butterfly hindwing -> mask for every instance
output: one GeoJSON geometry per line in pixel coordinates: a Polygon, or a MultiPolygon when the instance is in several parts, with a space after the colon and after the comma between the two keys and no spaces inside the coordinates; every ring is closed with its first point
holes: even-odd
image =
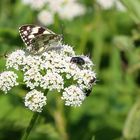
{"type": "Polygon", "coordinates": [[[43,34],[41,35],[40,35],[33,39],[32,41],[34,45],[34,47],[32,49],[32,53],[35,53],[37,51],[39,53],[44,52],[42,51],[49,50],[52,46],[53,45],[57,45],[60,39],[60,38],[61,37],[56,34],[43,34]]]}
{"type": "Polygon", "coordinates": [[[57,43],[61,40],[61,36],[57,34],[56,34],[50,30],[48,29],[46,29],[42,27],[34,25],[24,25],[19,28],[19,30],[20,34],[23,41],[26,45],[27,46],[27,50],[31,53],[36,54],[40,53],[46,50],[50,47],[53,42],[57,42],[57,43]]]}

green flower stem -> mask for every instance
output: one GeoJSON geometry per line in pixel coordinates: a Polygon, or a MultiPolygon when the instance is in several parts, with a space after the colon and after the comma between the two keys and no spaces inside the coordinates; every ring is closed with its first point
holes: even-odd
{"type": "MultiPolygon", "coordinates": [[[[21,139],[22,140],[27,140],[29,135],[35,124],[39,116],[39,113],[38,112],[34,112],[34,113],[27,128],[24,133],[21,139]]],[[[44,95],[47,96],[48,90],[49,89],[45,90],[44,95]]]]}
{"type": "Polygon", "coordinates": [[[27,128],[24,133],[21,139],[22,140],[27,140],[30,133],[35,124],[35,123],[37,120],[39,116],[39,113],[38,112],[34,112],[34,113],[27,128]]]}

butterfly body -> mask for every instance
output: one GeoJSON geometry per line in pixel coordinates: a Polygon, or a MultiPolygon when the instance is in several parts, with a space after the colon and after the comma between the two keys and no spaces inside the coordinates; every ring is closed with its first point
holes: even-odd
{"type": "Polygon", "coordinates": [[[55,45],[56,47],[61,43],[62,37],[62,35],[56,34],[50,30],[48,29],[46,29],[42,27],[34,25],[24,25],[19,28],[19,30],[20,34],[23,41],[26,45],[27,47],[27,51],[31,53],[32,54],[41,54],[41,53],[46,51],[54,47],[55,45]]]}

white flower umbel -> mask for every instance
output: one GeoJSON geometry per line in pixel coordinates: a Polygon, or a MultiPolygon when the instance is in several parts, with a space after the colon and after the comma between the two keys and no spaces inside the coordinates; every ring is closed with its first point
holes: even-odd
{"type": "Polygon", "coordinates": [[[10,54],[9,54],[6,62],[6,66],[7,68],[11,68],[11,67],[17,70],[19,69],[19,66],[21,66],[25,64],[25,52],[22,50],[18,50],[14,52],[10,54]]]}
{"type": "Polygon", "coordinates": [[[56,14],[60,17],[58,18],[69,20],[73,20],[75,17],[83,15],[86,11],[86,9],[84,5],[80,4],[78,0],[22,0],[23,4],[28,5],[32,8],[30,9],[37,10],[39,12],[38,17],[37,17],[40,23],[44,25],[49,25],[54,23],[55,16],[56,14]]]}
{"type": "Polygon", "coordinates": [[[61,98],[64,100],[65,100],[65,105],[68,106],[80,106],[84,100],[86,96],[84,92],[78,87],[74,85],[72,85],[68,87],[64,89],[64,90],[63,94],[61,98]]]}
{"type": "Polygon", "coordinates": [[[62,76],[57,73],[52,71],[48,71],[46,75],[43,77],[42,77],[40,85],[43,89],[49,89],[50,91],[53,90],[57,89],[59,93],[60,91],[60,90],[64,88],[64,82],[62,76]]]}
{"type": "Polygon", "coordinates": [[[16,81],[18,77],[14,72],[10,71],[6,71],[0,74],[0,90],[1,90],[6,93],[13,87],[18,85],[18,82],[16,81]]]}
{"type": "Polygon", "coordinates": [[[45,97],[43,93],[38,91],[34,89],[34,90],[31,91],[26,94],[25,99],[25,106],[29,108],[31,110],[37,112],[41,112],[43,108],[44,105],[45,107],[46,103],[46,99],[47,101],[46,95],[45,97]]]}
{"type": "MultiPolygon", "coordinates": [[[[70,46],[59,43],[56,47],[55,45],[49,50],[40,54],[36,55],[30,54],[29,52],[27,53],[21,50],[18,50],[12,53],[8,56],[6,64],[7,68],[13,68],[19,70],[23,73],[23,81],[21,81],[28,89],[33,90],[27,94],[25,98],[25,105],[29,107],[30,109],[34,111],[41,112],[42,107],[41,102],[38,103],[37,99],[43,98],[43,100],[45,99],[43,95],[35,89],[39,89],[42,91],[48,90],[49,91],[55,90],[56,91],[62,93],[62,99],[65,100],[65,104],[71,106],[80,106],[84,100],[86,96],[86,92],[91,90],[95,82],[96,76],[95,72],[93,70],[93,64],[89,57],[81,55],[76,55],[72,47],[70,46]],[[78,64],[78,60],[82,60],[83,63],[79,63],[78,64]],[[76,57],[77,61],[73,61],[76,57]]],[[[18,76],[13,73],[12,78],[8,78],[11,76],[2,73],[0,76],[1,79],[0,84],[0,89],[6,92],[16,85],[17,85],[16,79],[17,77],[18,76]]]]}

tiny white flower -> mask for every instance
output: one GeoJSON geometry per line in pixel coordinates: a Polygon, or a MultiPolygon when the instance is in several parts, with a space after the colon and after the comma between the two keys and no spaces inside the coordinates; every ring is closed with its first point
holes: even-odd
{"type": "Polygon", "coordinates": [[[10,71],[6,71],[0,74],[0,90],[4,91],[6,93],[13,87],[18,85],[18,82],[16,81],[18,77],[14,72],[10,71]]]}
{"type": "Polygon", "coordinates": [[[75,55],[75,53],[72,47],[68,45],[62,44],[62,48],[61,46],[62,49],[60,49],[60,54],[64,55],[65,56],[71,56],[75,55]]]}
{"type": "Polygon", "coordinates": [[[23,68],[23,71],[29,70],[31,68],[38,69],[39,70],[41,66],[42,60],[40,56],[33,56],[30,55],[26,56],[25,60],[25,64],[23,68]]]}
{"type": "Polygon", "coordinates": [[[34,90],[31,91],[26,94],[25,99],[25,106],[29,108],[31,110],[35,112],[41,112],[43,108],[43,106],[47,105],[46,104],[46,100],[47,100],[46,96],[43,96],[45,95],[41,92],[34,89],[34,90]]]}
{"type": "Polygon", "coordinates": [[[69,53],[61,50],[57,51],[49,51],[42,54],[42,62],[41,69],[50,70],[54,72],[61,73],[63,73],[65,70],[65,68],[67,64],[67,58],[66,54],[69,55],[69,53]]]}
{"type": "Polygon", "coordinates": [[[42,77],[40,85],[43,89],[45,89],[56,90],[54,89],[58,90],[59,93],[62,88],[63,90],[64,84],[64,82],[62,76],[57,73],[50,71],[48,71],[46,75],[43,77],[42,77]]]}
{"type": "Polygon", "coordinates": [[[54,71],[58,71],[56,72],[60,71],[58,70],[64,67],[63,64],[64,66],[63,62],[64,64],[63,58],[65,57],[63,57],[58,53],[57,53],[54,51],[48,51],[50,52],[46,52],[42,54],[43,59],[42,64],[42,68],[47,69],[45,70],[49,69],[54,71]]]}
{"type": "Polygon", "coordinates": [[[10,54],[9,53],[6,63],[7,70],[9,68],[13,68],[17,70],[19,69],[19,67],[24,65],[25,63],[25,52],[22,50],[18,50],[14,52],[10,54]]]}
{"type": "Polygon", "coordinates": [[[94,65],[93,63],[88,56],[78,56],[81,57],[84,59],[85,63],[82,67],[85,69],[90,69],[91,71],[94,65]]]}
{"type": "Polygon", "coordinates": [[[50,12],[46,10],[44,10],[40,11],[40,13],[38,15],[38,19],[41,24],[46,25],[50,25],[54,23],[54,20],[53,13],[50,12]]]}
{"type": "MultiPolygon", "coordinates": [[[[76,64],[71,63],[67,63],[65,66],[65,72],[72,76],[74,76],[74,75],[79,73],[81,70],[76,64]]],[[[69,76],[68,75],[68,77],[69,77],[69,76]]]]}
{"type": "Polygon", "coordinates": [[[74,85],[72,85],[68,87],[64,89],[64,90],[63,94],[61,98],[64,100],[65,100],[65,105],[68,106],[80,106],[84,100],[86,96],[86,94],[78,87],[74,85]]]}
{"type": "Polygon", "coordinates": [[[92,86],[95,82],[95,80],[94,80],[96,77],[96,75],[94,71],[84,69],[84,70],[79,71],[79,72],[74,75],[74,80],[77,80],[77,82],[82,89],[87,88],[88,89],[92,87],[92,86]]]}
{"type": "Polygon", "coordinates": [[[31,89],[35,89],[33,88],[38,87],[42,78],[42,76],[39,71],[40,71],[40,70],[36,68],[32,68],[30,69],[24,73],[24,81],[28,88],[29,86],[30,88],[31,89]]]}

